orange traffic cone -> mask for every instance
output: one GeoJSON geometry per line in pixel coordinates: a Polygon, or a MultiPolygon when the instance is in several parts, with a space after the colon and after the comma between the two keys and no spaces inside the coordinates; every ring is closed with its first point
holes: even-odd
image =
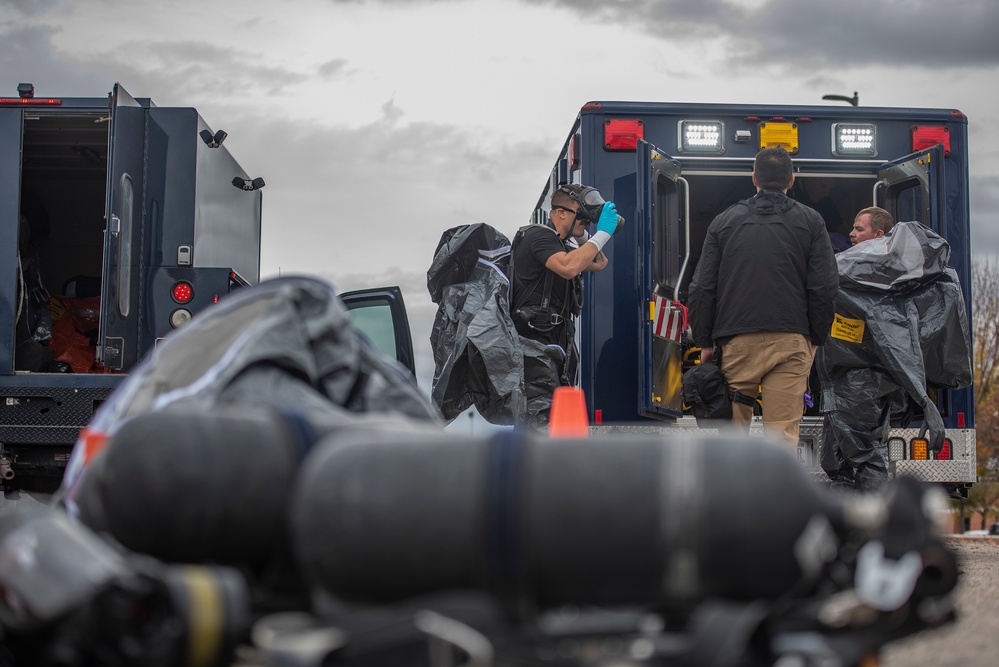
{"type": "Polygon", "coordinates": [[[555,389],[553,396],[549,419],[549,438],[588,437],[589,427],[586,411],[584,393],[579,387],[560,386],[555,389]]]}

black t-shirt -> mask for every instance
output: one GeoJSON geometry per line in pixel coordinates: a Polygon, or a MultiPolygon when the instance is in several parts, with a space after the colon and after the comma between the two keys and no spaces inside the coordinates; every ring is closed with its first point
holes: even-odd
{"type": "MultiPolygon", "coordinates": [[[[546,275],[550,274],[552,278],[549,312],[560,314],[567,319],[573,314],[574,308],[565,308],[567,295],[571,306],[574,298],[572,282],[545,268],[546,261],[555,254],[565,252],[569,249],[552,228],[545,225],[535,224],[527,227],[515,237],[512,249],[512,260],[513,270],[511,311],[527,306],[539,306],[543,299],[546,275]]],[[[520,323],[516,323],[521,334],[534,338],[539,338],[536,332],[523,329],[520,323]]]]}

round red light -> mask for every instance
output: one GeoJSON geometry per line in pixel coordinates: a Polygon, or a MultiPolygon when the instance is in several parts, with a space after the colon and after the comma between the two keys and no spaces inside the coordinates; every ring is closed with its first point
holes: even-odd
{"type": "Polygon", "coordinates": [[[183,281],[175,284],[172,288],[172,298],[178,303],[184,304],[190,301],[193,296],[193,288],[190,283],[184,282],[183,281]]]}

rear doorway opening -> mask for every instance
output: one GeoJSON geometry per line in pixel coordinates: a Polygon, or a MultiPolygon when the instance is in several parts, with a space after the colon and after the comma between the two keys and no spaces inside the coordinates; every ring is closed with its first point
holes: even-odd
{"type": "MultiPolygon", "coordinates": [[[[824,175],[798,174],[788,195],[818,211],[823,218],[837,252],[849,246],[849,234],[856,214],[862,209],[873,205],[873,191],[876,180],[875,174],[857,175],[824,175]]],[[[666,265],[678,266],[682,264],[684,250],[689,249],[690,257],[682,280],[680,296],[686,302],[690,280],[700,257],[708,227],[715,217],[737,202],[753,196],[757,192],[749,174],[743,175],[709,174],[683,174],[689,186],[690,240],[685,239],[683,220],[680,225],[678,260],[666,265]]]]}
{"type": "Polygon", "coordinates": [[[15,370],[31,372],[90,373],[105,372],[94,357],[99,324],[108,151],[108,113],[104,110],[91,113],[24,113],[21,170],[15,370]]]}
{"type": "MultiPolygon", "coordinates": [[[[684,220],[680,225],[677,256],[661,266],[682,266],[684,252],[689,249],[689,259],[681,280],[680,299],[686,303],[689,295],[689,285],[701,254],[708,227],[715,217],[737,202],[753,196],[756,191],[749,174],[695,173],[682,175],[689,187],[690,244],[684,237],[684,220]]],[[[862,209],[873,205],[876,176],[873,172],[868,174],[854,174],[798,173],[788,195],[818,211],[823,218],[836,253],[850,246],[849,235],[856,214],[862,209]]],[[[817,373],[813,370],[809,383],[810,393],[814,404],[805,411],[807,416],[819,415],[818,397],[820,389],[817,373]]],[[[668,277],[662,284],[670,284],[668,277]]],[[[682,203],[678,210],[684,211],[682,203]]]]}

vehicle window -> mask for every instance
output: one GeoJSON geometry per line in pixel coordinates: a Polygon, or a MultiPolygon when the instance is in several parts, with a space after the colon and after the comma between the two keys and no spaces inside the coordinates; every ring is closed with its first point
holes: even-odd
{"type": "Polygon", "coordinates": [[[661,286],[674,288],[683,254],[680,244],[684,222],[678,212],[677,186],[675,182],[661,173],[654,183],[653,202],[654,219],[653,224],[653,280],[661,286]]]}
{"type": "Polygon", "coordinates": [[[349,313],[352,324],[374,344],[380,351],[393,358],[397,358],[397,346],[391,308],[387,302],[352,303],[349,313]]]}
{"type": "Polygon", "coordinates": [[[917,180],[911,179],[889,188],[889,196],[895,198],[895,208],[894,219],[907,221],[916,220],[921,222],[925,225],[928,224],[926,213],[927,205],[924,201],[922,184],[917,180]]]}
{"type": "Polygon", "coordinates": [[[122,175],[120,191],[121,195],[119,214],[120,218],[120,228],[118,240],[117,281],[117,294],[118,310],[123,317],[128,317],[130,308],[131,256],[132,243],[131,239],[133,226],[133,202],[134,198],[132,180],[126,173],[122,175]]]}

